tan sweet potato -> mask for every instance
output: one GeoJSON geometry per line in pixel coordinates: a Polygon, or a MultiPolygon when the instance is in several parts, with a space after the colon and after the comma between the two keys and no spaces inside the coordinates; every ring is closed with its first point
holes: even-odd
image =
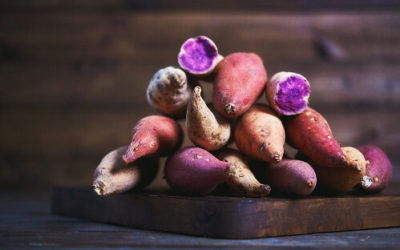
{"type": "Polygon", "coordinates": [[[231,166],[227,167],[225,171],[226,181],[227,185],[238,194],[248,197],[264,197],[269,195],[271,190],[270,186],[266,184],[261,184],[256,178],[250,169],[248,160],[246,158],[243,154],[236,150],[226,148],[221,150],[216,153],[216,157],[222,161],[231,163],[231,166]]]}
{"type": "Polygon", "coordinates": [[[243,116],[238,119],[235,128],[235,142],[240,151],[252,158],[269,162],[279,162],[282,158],[284,153],[285,133],[284,128],[281,121],[275,112],[271,108],[266,105],[260,104],[256,104],[249,109],[243,116]]]}
{"type": "Polygon", "coordinates": [[[155,179],[158,169],[158,159],[154,158],[142,158],[132,163],[127,164],[122,160],[122,156],[126,151],[128,146],[124,146],[112,151],[105,155],[97,167],[94,174],[93,188],[96,193],[103,196],[115,193],[120,193],[128,191],[134,188],[146,187],[152,181],[155,179]]]}
{"type": "Polygon", "coordinates": [[[195,88],[187,109],[186,122],[186,127],[190,140],[196,145],[204,148],[210,151],[218,150],[228,143],[231,133],[231,129],[229,120],[217,113],[211,105],[207,106],[201,96],[201,86],[196,86],[195,88]]]}
{"type": "Polygon", "coordinates": [[[299,154],[296,158],[300,158],[310,163],[314,169],[317,175],[318,180],[318,184],[317,189],[327,193],[335,194],[339,194],[348,192],[352,190],[352,188],[359,184],[361,184],[366,173],[366,161],[363,155],[360,151],[355,148],[351,147],[341,147],[345,155],[345,158],[348,163],[345,167],[327,167],[319,165],[310,159],[303,155],[299,154]],[[357,166],[355,167],[349,167],[351,166],[357,166]]]}
{"type": "Polygon", "coordinates": [[[346,164],[345,156],[339,144],[335,139],[329,126],[327,121],[321,114],[309,107],[307,107],[301,114],[293,116],[287,117],[285,121],[286,134],[290,143],[291,144],[318,165],[326,167],[340,167],[346,164]]]}
{"type": "Polygon", "coordinates": [[[233,118],[238,117],[248,110],[257,100],[264,89],[267,79],[267,73],[264,67],[262,59],[257,54],[251,53],[234,53],[225,57],[222,61],[218,63],[214,71],[215,77],[213,92],[213,104],[215,108],[219,113],[228,118],[233,118]]]}

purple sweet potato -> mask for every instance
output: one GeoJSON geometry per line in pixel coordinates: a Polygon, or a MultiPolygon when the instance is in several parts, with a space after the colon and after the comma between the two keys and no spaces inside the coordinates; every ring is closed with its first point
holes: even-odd
{"type": "Polygon", "coordinates": [[[122,159],[122,155],[127,151],[127,146],[123,146],[110,152],[106,155],[103,158],[97,167],[94,174],[93,188],[97,194],[103,196],[115,193],[120,193],[128,191],[134,188],[146,187],[155,178],[159,167],[157,158],[142,158],[132,163],[126,164],[122,159]]]}
{"type": "Polygon", "coordinates": [[[334,137],[326,119],[319,113],[308,106],[302,114],[287,117],[285,120],[286,135],[291,144],[318,165],[326,167],[344,167],[346,164],[346,158],[339,144],[334,137]]]}
{"type": "Polygon", "coordinates": [[[221,160],[227,162],[231,163],[232,165],[227,167],[225,171],[226,179],[226,184],[233,190],[238,194],[248,197],[264,197],[269,195],[271,190],[270,186],[266,184],[261,184],[256,178],[252,172],[249,166],[249,162],[243,154],[236,150],[227,148],[221,150],[216,153],[216,157],[221,160]]]}
{"type": "Polygon", "coordinates": [[[317,183],[317,179],[316,174],[312,167],[307,163],[303,161],[297,160],[287,159],[283,159],[277,163],[270,163],[265,167],[264,174],[262,180],[264,180],[271,185],[272,190],[291,195],[298,196],[305,196],[310,195],[313,191],[317,183]]]}
{"type": "Polygon", "coordinates": [[[228,118],[233,118],[238,117],[248,110],[256,101],[264,89],[267,79],[267,73],[264,67],[262,59],[257,54],[251,53],[234,53],[227,56],[219,63],[217,65],[214,71],[215,77],[213,91],[213,105],[219,113],[228,118]]]}
{"type": "Polygon", "coordinates": [[[363,180],[361,186],[365,193],[377,193],[381,191],[389,185],[392,175],[392,166],[390,161],[385,153],[381,149],[376,146],[370,145],[359,146],[358,148],[364,156],[366,160],[366,175],[363,180]]]}
{"type": "Polygon", "coordinates": [[[179,124],[172,119],[164,116],[152,115],[141,119],[138,123],[136,123],[132,131],[132,137],[131,142],[126,152],[123,156],[123,160],[127,163],[130,163],[143,156],[152,157],[158,157],[165,156],[174,152],[179,148],[182,143],[182,130],[179,124]]]}
{"type": "Polygon", "coordinates": [[[213,41],[209,38],[205,36],[199,36],[192,38],[190,38],[183,43],[181,47],[180,51],[178,55],[178,62],[181,68],[193,75],[199,76],[203,76],[211,73],[214,69],[217,64],[222,58],[218,53],[217,47],[213,41]]]}
{"type": "Polygon", "coordinates": [[[282,158],[284,153],[285,133],[283,125],[281,121],[275,112],[271,108],[266,105],[260,104],[256,104],[249,109],[243,116],[238,119],[235,128],[235,141],[239,150],[248,156],[254,159],[270,162],[279,162],[282,158]]]}
{"type": "Polygon", "coordinates": [[[193,195],[205,195],[213,191],[217,186],[225,181],[225,177],[224,173],[226,168],[232,164],[230,163],[221,161],[205,150],[197,147],[188,147],[180,150],[170,157],[167,161],[165,167],[165,178],[168,184],[176,191],[193,195]]]}
{"type": "Polygon", "coordinates": [[[283,115],[294,115],[299,114],[304,111],[307,106],[310,92],[310,85],[306,78],[300,74],[289,72],[279,72],[272,76],[270,80],[267,84],[265,93],[268,101],[272,108],[279,113],[283,115]]]}

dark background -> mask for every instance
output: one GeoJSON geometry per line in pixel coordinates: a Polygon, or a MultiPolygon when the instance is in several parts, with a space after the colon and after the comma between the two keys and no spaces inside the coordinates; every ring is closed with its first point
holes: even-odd
{"type": "MultiPolygon", "coordinates": [[[[143,116],[156,113],[146,104],[145,91],[150,78],[159,68],[177,64],[176,57],[182,42],[190,37],[202,34],[214,39],[223,55],[239,51],[257,52],[264,60],[269,76],[282,70],[301,73],[309,79],[312,89],[310,105],[327,117],[336,138],[343,146],[367,144],[374,144],[386,151],[394,166],[394,178],[400,181],[400,127],[400,2],[396,1],[225,1],[107,1],[50,0],[22,1],[0,1],[0,112],[1,116],[0,159],[0,188],[40,190],[55,185],[90,186],[94,169],[105,153],[129,142],[131,127],[143,116]]],[[[210,100],[210,85],[205,84],[206,100],[210,100]]],[[[160,177],[155,185],[165,185],[160,177]]]]}

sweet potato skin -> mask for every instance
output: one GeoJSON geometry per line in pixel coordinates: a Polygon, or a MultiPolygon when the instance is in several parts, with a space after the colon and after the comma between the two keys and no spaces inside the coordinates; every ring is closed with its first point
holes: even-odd
{"type": "Polygon", "coordinates": [[[174,152],[179,148],[182,143],[183,138],[182,134],[183,134],[181,127],[176,121],[168,117],[157,115],[152,115],[143,118],[137,123],[135,125],[132,130],[132,137],[131,142],[126,152],[123,156],[123,159],[126,163],[130,163],[143,156],[152,157],[158,157],[165,156],[174,152]]]}
{"type": "Polygon", "coordinates": [[[306,196],[311,194],[315,188],[317,183],[317,179],[316,174],[313,168],[307,163],[303,161],[291,159],[283,159],[277,163],[270,163],[265,167],[263,180],[264,180],[271,185],[272,190],[290,195],[297,196],[306,196]]]}
{"type": "Polygon", "coordinates": [[[98,195],[106,196],[112,194],[125,192],[135,188],[139,188],[147,186],[152,181],[155,179],[159,165],[157,158],[142,158],[132,163],[126,164],[122,159],[122,155],[127,151],[127,146],[123,146],[110,152],[104,156],[94,172],[93,188],[98,195]]]}
{"type": "Polygon", "coordinates": [[[206,195],[215,189],[217,185],[223,183],[225,180],[224,170],[231,165],[230,163],[221,161],[205,150],[197,147],[187,147],[178,151],[167,160],[165,167],[165,178],[168,184],[176,191],[192,195],[206,195]]]}
{"type": "Polygon", "coordinates": [[[233,190],[238,194],[247,197],[264,197],[269,195],[271,190],[270,186],[266,184],[261,184],[256,178],[252,172],[250,168],[249,162],[243,154],[236,150],[228,148],[225,148],[215,153],[216,157],[222,161],[231,163],[231,165],[226,168],[225,172],[226,180],[226,184],[233,190]]]}
{"type": "Polygon", "coordinates": [[[386,188],[389,184],[392,177],[392,165],[389,159],[385,153],[378,147],[373,145],[365,145],[357,147],[361,152],[364,156],[367,162],[366,167],[366,176],[370,178],[368,184],[363,183],[362,188],[366,193],[377,193],[381,191],[386,188]]]}
{"type": "Polygon", "coordinates": [[[262,104],[255,104],[243,116],[238,119],[235,128],[235,141],[237,146],[241,152],[254,159],[270,162],[278,162],[282,159],[284,151],[285,133],[283,125],[280,119],[272,109],[266,105],[262,104]]]}
{"type": "Polygon", "coordinates": [[[334,138],[331,130],[325,118],[319,113],[308,106],[301,114],[294,116],[286,117],[285,122],[286,135],[291,144],[318,165],[326,167],[340,167],[346,165],[345,156],[338,143],[334,138]]]}
{"type": "Polygon", "coordinates": [[[212,101],[214,106],[219,113],[228,118],[233,118],[238,117],[248,110],[257,100],[264,89],[267,79],[267,73],[264,67],[262,59],[256,54],[239,52],[228,55],[220,62],[219,62],[214,71],[215,76],[212,101]]]}
{"type": "Polygon", "coordinates": [[[345,155],[346,161],[350,162],[344,167],[327,167],[319,165],[301,153],[296,154],[296,158],[303,160],[309,163],[314,169],[317,175],[318,180],[318,184],[317,188],[319,192],[327,194],[341,194],[346,193],[350,191],[357,185],[361,183],[366,172],[366,162],[364,157],[360,151],[353,147],[343,147],[342,149],[345,155]],[[352,164],[357,167],[351,167],[352,164]]]}

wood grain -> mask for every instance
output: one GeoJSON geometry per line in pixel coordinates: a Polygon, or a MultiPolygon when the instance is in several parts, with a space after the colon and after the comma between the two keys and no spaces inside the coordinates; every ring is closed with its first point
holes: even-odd
{"type": "Polygon", "coordinates": [[[201,197],[193,197],[177,196],[173,194],[145,193],[134,193],[100,197],[91,190],[84,189],[54,188],[52,192],[51,205],[52,214],[89,219],[95,221],[147,229],[218,238],[258,238],[263,237],[350,230],[396,226],[400,226],[400,195],[393,195],[354,197],[349,196],[337,197],[314,197],[302,199],[269,198],[261,199],[255,199],[213,196],[201,197]]]}

